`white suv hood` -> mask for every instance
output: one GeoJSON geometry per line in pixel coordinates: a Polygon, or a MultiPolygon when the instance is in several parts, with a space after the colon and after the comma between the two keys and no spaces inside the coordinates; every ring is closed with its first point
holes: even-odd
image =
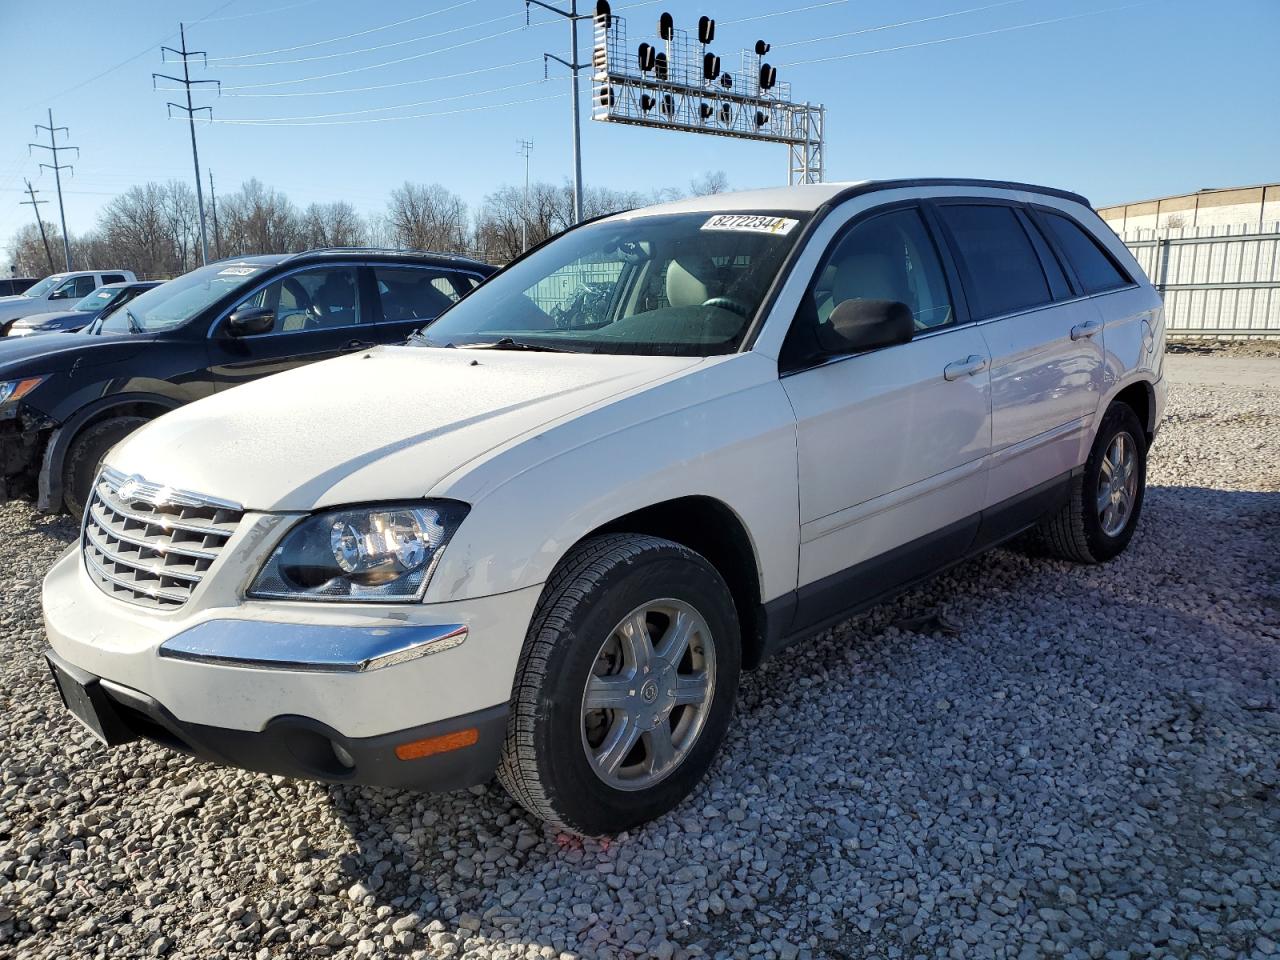
{"type": "Polygon", "coordinates": [[[484,453],[566,415],[698,365],[697,358],[643,357],[404,347],[385,347],[307,366],[240,386],[167,414],[128,437],[107,455],[113,468],[179,489],[233,501],[248,509],[290,511],[366,501],[420,498],[444,477],[484,453]]]}

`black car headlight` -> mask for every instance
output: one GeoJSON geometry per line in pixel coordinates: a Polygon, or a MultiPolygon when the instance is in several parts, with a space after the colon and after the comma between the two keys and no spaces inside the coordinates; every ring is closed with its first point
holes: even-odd
{"type": "Polygon", "coordinates": [[[0,381],[0,405],[20,399],[28,394],[47,378],[41,376],[9,381],[0,381]]]}
{"type": "Polygon", "coordinates": [[[256,577],[247,595],[253,598],[366,602],[421,599],[439,556],[470,508],[453,500],[422,503],[381,505],[328,511],[305,518],[288,530],[256,577]]]}

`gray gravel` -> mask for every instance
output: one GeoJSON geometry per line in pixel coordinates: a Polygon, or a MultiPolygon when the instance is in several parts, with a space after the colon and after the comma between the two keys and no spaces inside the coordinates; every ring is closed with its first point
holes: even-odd
{"type": "Polygon", "coordinates": [[[39,576],[75,533],[71,522],[39,519],[23,504],[0,507],[0,631],[6,669],[0,688],[0,955],[30,957],[690,957],[1259,957],[1280,955],[1280,411],[1280,390],[1178,387],[1155,451],[1144,523],[1128,553],[1105,568],[1078,568],[1002,549],[784,656],[744,682],[740,715],[711,778],[675,814],[607,844],[544,833],[494,786],[442,797],[288,782],[204,765],[145,744],[104,751],[63,712],[40,659],[39,576]]]}

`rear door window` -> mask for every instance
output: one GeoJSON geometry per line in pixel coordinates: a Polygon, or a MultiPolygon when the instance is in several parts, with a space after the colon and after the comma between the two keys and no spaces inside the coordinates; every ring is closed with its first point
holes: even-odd
{"type": "Polygon", "coordinates": [[[1014,208],[1006,205],[962,204],[943,204],[936,209],[950,233],[954,251],[963,268],[971,311],[976,320],[1020,311],[1048,303],[1053,299],[1049,285],[1035,249],[1014,208]]]}
{"type": "Polygon", "coordinates": [[[120,274],[104,274],[101,281],[105,284],[118,283],[122,283],[126,281],[126,278],[120,274]]]}
{"type": "Polygon", "coordinates": [[[1041,218],[1069,261],[1084,289],[1089,293],[1098,293],[1128,285],[1131,281],[1095,239],[1073,220],[1064,215],[1041,210],[1041,218]]]}

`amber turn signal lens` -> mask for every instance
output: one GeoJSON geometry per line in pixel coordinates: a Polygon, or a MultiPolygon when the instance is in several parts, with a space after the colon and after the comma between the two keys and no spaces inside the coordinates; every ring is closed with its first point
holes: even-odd
{"type": "Polygon", "coordinates": [[[463,730],[398,745],[395,748],[395,755],[401,760],[409,760],[418,759],[471,746],[478,742],[479,737],[478,728],[468,728],[463,730]]]}

